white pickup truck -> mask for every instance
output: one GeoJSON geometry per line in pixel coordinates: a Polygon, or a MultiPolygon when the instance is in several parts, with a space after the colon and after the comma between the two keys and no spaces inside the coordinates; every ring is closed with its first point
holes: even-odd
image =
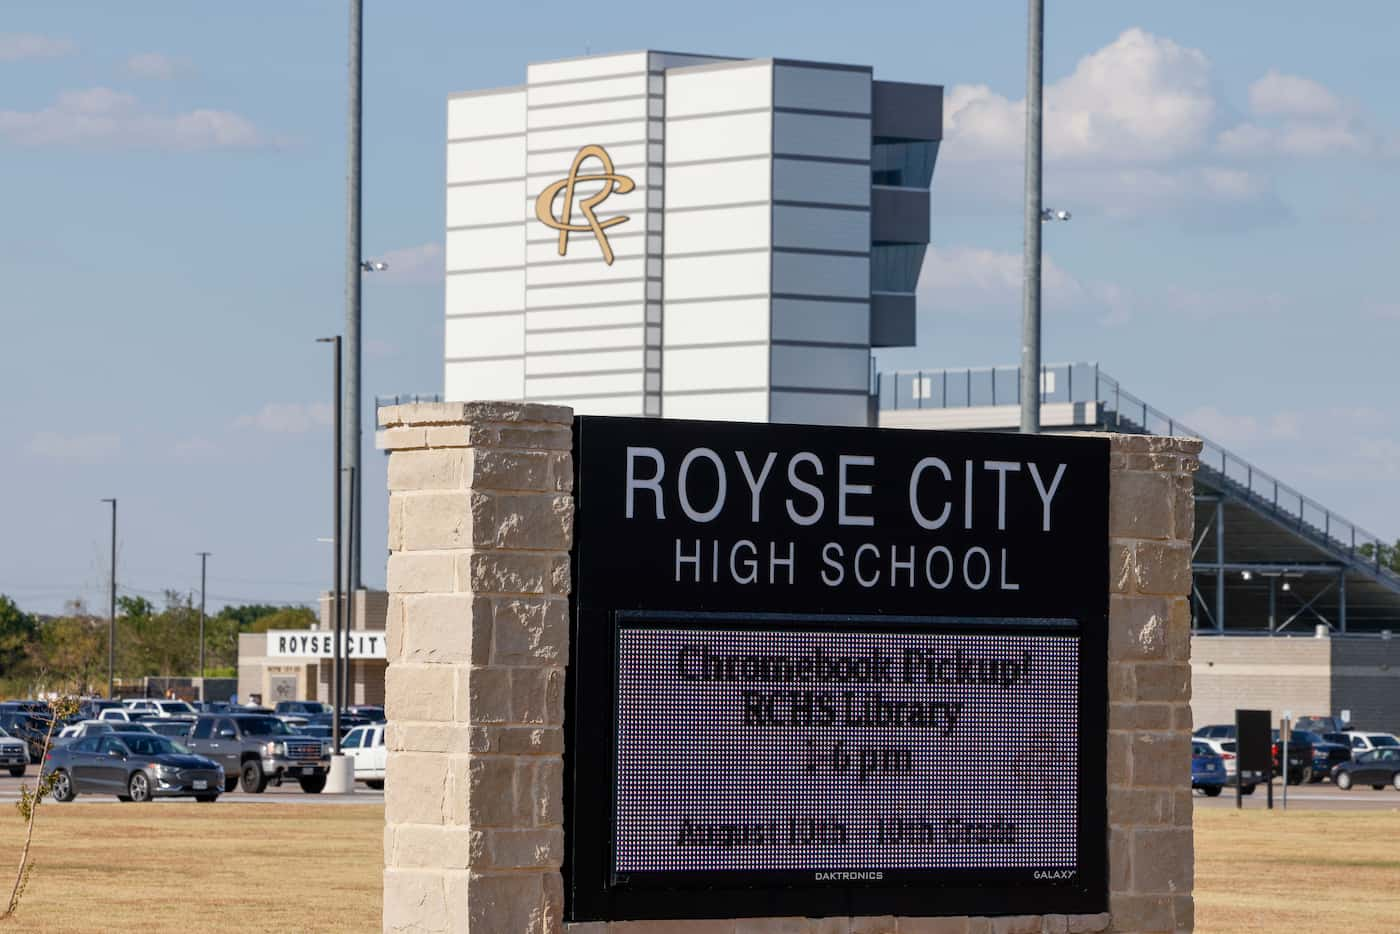
{"type": "Polygon", "coordinates": [[[341,745],[343,753],[352,757],[354,761],[354,775],[356,780],[365,782],[367,786],[373,789],[382,789],[384,785],[386,758],[386,750],[384,738],[385,724],[377,724],[355,727],[343,739],[341,745]]]}

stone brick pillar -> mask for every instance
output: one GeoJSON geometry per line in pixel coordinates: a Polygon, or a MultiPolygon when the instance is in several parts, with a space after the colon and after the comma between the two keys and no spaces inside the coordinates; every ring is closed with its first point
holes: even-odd
{"type": "Polygon", "coordinates": [[[1110,543],[1109,734],[1108,750],[1110,893],[1111,932],[1179,932],[1193,929],[1194,845],[1192,827],[1192,793],[1189,785],[1191,716],[1190,621],[1191,559],[1194,519],[1194,479],[1201,442],[1190,439],[1115,434],[1111,453],[1110,543]]]}
{"type": "Polygon", "coordinates": [[[386,699],[388,717],[383,931],[390,932],[462,931],[543,934],[559,930],[561,917],[563,686],[568,640],[569,551],[572,535],[571,410],[562,407],[501,403],[436,403],[381,408],[379,445],[390,452],[388,479],[390,491],[386,699]]]}

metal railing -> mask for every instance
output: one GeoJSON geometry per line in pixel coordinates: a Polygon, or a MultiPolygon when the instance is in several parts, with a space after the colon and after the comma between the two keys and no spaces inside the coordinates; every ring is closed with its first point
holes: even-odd
{"type": "Polygon", "coordinates": [[[375,396],[375,403],[376,410],[381,407],[415,403],[434,403],[443,401],[441,394],[435,393],[433,394],[404,394],[389,396],[375,396]]]}
{"type": "MultiPolygon", "coordinates": [[[[1228,483],[1229,490],[1339,552],[1348,554],[1354,563],[1371,565],[1378,575],[1400,583],[1400,576],[1383,564],[1381,558],[1390,543],[1336,513],[1123,388],[1118,380],[1103,372],[1097,363],[1079,362],[1043,366],[1041,376],[1041,404],[1084,402],[1100,405],[1102,427],[1106,430],[1159,435],[1193,437],[1202,440],[1201,467],[1228,483]]],[[[877,375],[874,389],[880,410],[1019,405],[1020,366],[882,372],[877,375]]]]}

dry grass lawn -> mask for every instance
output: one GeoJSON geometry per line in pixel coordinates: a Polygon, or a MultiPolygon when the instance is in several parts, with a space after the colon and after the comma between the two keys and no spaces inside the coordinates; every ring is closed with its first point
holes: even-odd
{"type": "MultiPolygon", "coordinates": [[[[57,932],[240,932],[376,932],[380,930],[383,806],[161,803],[149,805],[86,804],[44,804],[39,813],[32,856],[35,868],[16,919],[0,931],[57,932]]],[[[23,822],[8,803],[0,807],[0,910],[9,893],[23,837],[23,822]]]]}
{"type": "Polygon", "coordinates": [[[1400,930],[1400,811],[1287,811],[1197,809],[1195,817],[1196,843],[1196,930],[1205,934],[1275,934],[1279,932],[1362,932],[1378,934],[1400,930]]]}
{"type": "MultiPolygon", "coordinates": [[[[379,931],[383,807],[233,804],[45,805],[36,834],[35,871],[20,912],[8,930],[45,934],[97,932],[154,934],[214,930],[256,933],[379,931]]],[[[1400,810],[1359,812],[1197,810],[1196,929],[1204,934],[1273,934],[1280,931],[1400,932],[1400,810]]],[[[22,823],[7,805],[0,809],[0,872],[11,872],[22,836],[22,823]]],[[[7,895],[12,877],[0,879],[7,895]]]]}

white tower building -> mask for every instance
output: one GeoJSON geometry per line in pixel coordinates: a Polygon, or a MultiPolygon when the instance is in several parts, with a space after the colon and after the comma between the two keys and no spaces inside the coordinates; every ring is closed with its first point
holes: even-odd
{"type": "Polygon", "coordinates": [[[914,290],[929,234],[929,186],[941,132],[941,87],[873,81],[871,68],[773,59],[740,60],[660,52],[635,52],[529,65],[526,85],[454,95],[448,103],[445,394],[448,399],[489,398],[560,402],[586,413],[863,425],[870,422],[870,348],[914,343],[914,290]]]}

